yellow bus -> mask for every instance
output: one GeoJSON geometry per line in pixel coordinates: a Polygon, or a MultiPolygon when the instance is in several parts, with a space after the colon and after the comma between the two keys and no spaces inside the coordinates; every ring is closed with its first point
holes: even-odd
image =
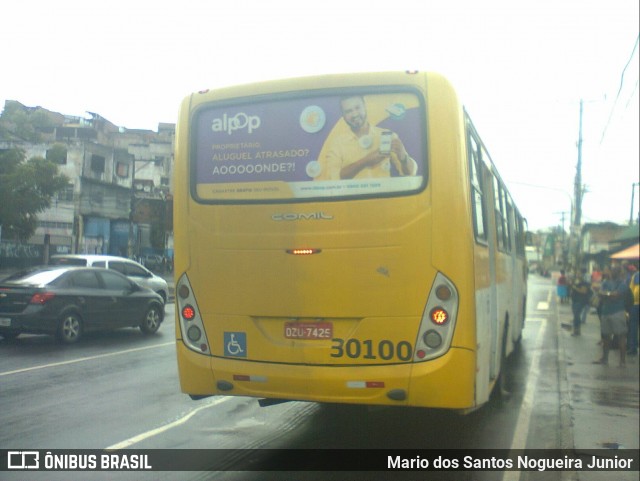
{"type": "Polygon", "coordinates": [[[274,81],[194,93],[182,101],[177,130],[174,187],[174,217],[177,360],[182,391],[195,399],[213,395],[257,397],[263,405],[283,400],[443,408],[468,412],[484,404],[500,381],[506,359],[520,339],[525,316],[526,276],[524,222],[450,82],[436,73],[392,72],[321,76],[274,81]]]}

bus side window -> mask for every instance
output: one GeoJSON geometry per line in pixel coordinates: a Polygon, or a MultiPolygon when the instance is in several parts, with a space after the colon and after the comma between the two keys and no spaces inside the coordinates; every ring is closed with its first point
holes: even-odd
{"type": "Polygon", "coordinates": [[[505,242],[506,237],[503,213],[504,212],[502,190],[498,178],[494,175],[493,179],[494,183],[495,215],[496,234],[497,244],[500,251],[506,251],[505,242]]]}
{"type": "Polygon", "coordinates": [[[471,132],[469,133],[468,142],[468,147],[469,169],[471,180],[471,198],[473,213],[474,229],[476,240],[487,242],[485,208],[485,201],[483,193],[481,178],[481,162],[478,143],[471,132]]]}

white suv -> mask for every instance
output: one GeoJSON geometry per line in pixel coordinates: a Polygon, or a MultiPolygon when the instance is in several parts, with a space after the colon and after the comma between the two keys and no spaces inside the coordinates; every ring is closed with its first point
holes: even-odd
{"type": "Polygon", "coordinates": [[[169,293],[168,285],[165,279],[154,274],[139,263],[126,258],[114,256],[102,255],[52,255],[50,262],[51,265],[68,265],[77,266],[100,267],[114,270],[123,274],[133,281],[140,285],[151,289],[162,297],[164,302],[166,303],[169,293]]]}

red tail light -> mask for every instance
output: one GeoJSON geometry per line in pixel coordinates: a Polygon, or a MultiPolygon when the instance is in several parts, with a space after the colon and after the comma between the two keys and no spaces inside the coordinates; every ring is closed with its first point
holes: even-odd
{"type": "Polygon", "coordinates": [[[195,309],[191,306],[190,305],[186,305],[182,310],[182,316],[184,319],[189,321],[194,319],[196,314],[195,309]]]}
{"type": "Polygon", "coordinates": [[[38,304],[43,305],[45,304],[56,297],[55,293],[51,292],[43,292],[41,293],[37,293],[33,295],[30,301],[30,304],[38,304]]]}

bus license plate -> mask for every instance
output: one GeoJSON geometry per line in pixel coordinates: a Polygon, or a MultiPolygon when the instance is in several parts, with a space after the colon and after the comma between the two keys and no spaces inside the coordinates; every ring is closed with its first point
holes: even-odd
{"type": "Polygon", "coordinates": [[[11,319],[9,318],[0,318],[0,326],[5,327],[10,327],[11,325],[11,319]]]}
{"type": "Polygon", "coordinates": [[[331,339],[333,336],[333,327],[331,322],[311,323],[288,322],[284,326],[284,338],[289,339],[316,340],[322,340],[331,339]]]}

